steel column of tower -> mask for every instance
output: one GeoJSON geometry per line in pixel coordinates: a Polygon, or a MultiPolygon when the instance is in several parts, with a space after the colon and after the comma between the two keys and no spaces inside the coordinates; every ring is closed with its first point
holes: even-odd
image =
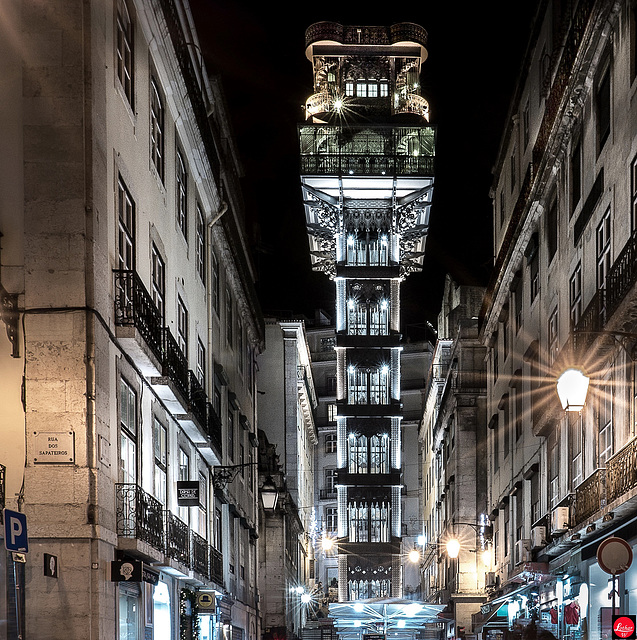
{"type": "Polygon", "coordinates": [[[336,296],[337,404],[338,577],[339,601],[402,597],[401,568],[401,512],[400,283],[410,273],[421,269],[433,186],[435,130],[428,122],[428,104],[420,94],[420,68],[426,57],[426,30],[409,22],[386,27],[344,26],[330,21],[311,25],[306,32],[306,54],[314,69],[314,93],[306,102],[306,122],[299,126],[302,189],[313,269],[324,272],[334,280],[336,296]]]}

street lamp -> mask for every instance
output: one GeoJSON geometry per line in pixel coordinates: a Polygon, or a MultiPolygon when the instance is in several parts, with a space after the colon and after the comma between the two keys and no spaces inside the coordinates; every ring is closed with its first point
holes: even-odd
{"type": "Polygon", "coordinates": [[[276,508],[278,497],[278,490],[271,476],[268,476],[261,487],[260,492],[263,506],[265,510],[272,511],[276,508]]]}
{"type": "Polygon", "coordinates": [[[415,564],[419,562],[420,560],[420,554],[419,550],[415,547],[409,551],[408,556],[409,561],[415,564]]]}
{"type": "Polygon", "coordinates": [[[580,412],[585,404],[590,378],[583,373],[580,369],[574,368],[569,368],[562,373],[558,379],[556,386],[558,395],[563,409],[570,412],[580,412]]]}
{"type": "MultiPolygon", "coordinates": [[[[455,528],[455,525],[459,525],[468,526],[474,529],[476,533],[481,535],[485,544],[492,540],[493,530],[491,526],[476,523],[458,522],[452,522],[452,528],[455,528]]],[[[461,546],[459,541],[455,536],[446,542],[446,549],[448,557],[454,559],[458,557],[461,546]]]]}

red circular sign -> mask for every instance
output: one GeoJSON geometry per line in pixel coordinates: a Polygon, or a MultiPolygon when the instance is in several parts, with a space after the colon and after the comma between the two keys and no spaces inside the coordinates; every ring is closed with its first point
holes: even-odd
{"type": "Polygon", "coordinates": [[[622,616],[614,620],[613,627],[613,633],[614,637],[619,638],[626,638],[633,637],[635,632],[635,623],[630,617],[626,616],[622,616]]]}
{"type": "Polygon", "coordinates": [[[615,575],[623,573],[631,566],[633,558],[632,549],[630,545],[622,538],[612,536],[600,542],[597,552],[597,560],[599,565],[604,572],[615,575]]]}

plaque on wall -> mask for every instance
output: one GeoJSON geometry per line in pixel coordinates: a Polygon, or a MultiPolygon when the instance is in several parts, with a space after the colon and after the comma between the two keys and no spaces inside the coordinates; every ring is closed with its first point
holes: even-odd
{"type": "Polygon", "coordinates": [[[62,432],[34,432],[34,455],[33,462],[37,464],[72,464],[75,462],[74,453],[74,432],[70,431],[62,432]]]}

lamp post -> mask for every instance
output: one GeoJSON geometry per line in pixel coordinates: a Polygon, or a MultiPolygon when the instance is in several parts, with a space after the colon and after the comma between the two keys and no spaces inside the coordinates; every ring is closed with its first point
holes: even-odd
{"type": "Polygon", "coordinates": [[[583,373],[580,369],[572,367],[565,370],[557,380],[556,388],[563,410],[571,412],[580,412],[585,404],[590,378],[583,373]]]}
{"type": "Polygon", "coordinates": [[[261,487],[260,491],[262,503],[265,510],[270,511],[275,511],[278,500],[278,490],[271,476],[268,476],[261,487]]]}

